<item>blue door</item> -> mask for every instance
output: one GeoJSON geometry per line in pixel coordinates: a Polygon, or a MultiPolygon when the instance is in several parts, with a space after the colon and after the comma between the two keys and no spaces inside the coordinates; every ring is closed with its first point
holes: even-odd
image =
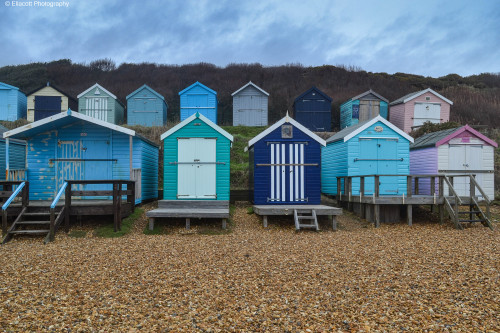
{"type": "MultiPolygon", "coordinates": [[[[84,166],[81,160],[82,158],[81,140],[58,140],[57,147],[57,157],[55,161],[56,169],[56,186],[54,194],[54,198],[57,193],[65,181],[70,180],[81,180],[84,176],[84,166]]],[[[74,186],[72,190],[80,190],[83,188],[74,186]]]]}
{"type": "Polygon", "coordinates": [[[61,113],[61,96],[35,96],[35,102],[34,119],[35,121],[43,119],[61,113]]]}
{"type": "MultiPolygon", "coordinates": [[[[84,168],[84,180],[108,180],[112,179],[112,172],[113,162],[110,156],[110,140],[93,140],[89,138],[82,141],[83,158],[84,168]]],[[[105,185],[86,185],[85,190],[93,191],[112,190],[112,186],[103,184],[105,185]]],[[[103,199],[106,197],[90,197],[93,199],[103,199]]]]}

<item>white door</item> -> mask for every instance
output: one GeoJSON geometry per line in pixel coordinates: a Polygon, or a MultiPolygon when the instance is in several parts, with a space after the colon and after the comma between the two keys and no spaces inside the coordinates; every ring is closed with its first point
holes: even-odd
{"type": "MultiPolygon", "coordinates": [[[[483,180],[483,174],[477,171],[483,171],[482,150],[482,145],[449,145],[449,170],[461,172],[465,174],[471,173],[476,175],[476,180],[480,187],[482,186],[483,180]]],[[[454,179],[454,184],[453,186],[458,195],[464,196],[468,196],[470,192],[470,179],[465,177],[458,177],[454,179]]],[[[476,188],[476,196],[480,196],[479,192],[476,188]]],[[[453,173],[449,174],[453,176],[453,173]]]]}
{"type": "Polygon", "coordinates": [[[86,103],[86,115],[95,118],[105,121],[107,121],[107,98],[99,97],[93,97],[91,98],[87,98],[86,103]]]}
{"type": "Polygon", "coordinates": [[[440,115],[441,111],[441,105],[434,103],[415,103],[414,112],[414,116],[413,127],[422,126],[425,122],[429,121],[433,123],[441,123],[441,117],[440,115]]]}
{"type": "Polygon", "coordinates": [[[270,143],[270,155],[270,173],[271,183],[268,201],[279,203],[307,202],[305,187],[304,143],[270,143]]]}
{"type": "Polygon", "coordinates": [[[216,199],[216,139],[212,138],[188,138],[184,139],[178,139],[178,193],[177,195],[179,199],[216,199]]]}

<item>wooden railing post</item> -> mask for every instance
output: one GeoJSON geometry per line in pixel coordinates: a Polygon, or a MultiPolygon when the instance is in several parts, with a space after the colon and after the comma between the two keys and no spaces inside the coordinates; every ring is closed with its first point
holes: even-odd
{"type": "Polygon", "coordinates": [[[341,182],[342,178],[341,177],[337,177],[337,198],[336,196],[337,203],[337,207],[341,207],[341,182]]]}
{"type": "Polygon", "coordinates": [[[432,197],[436,193],[435,182],[435,177],[433,176],[431,176],[430,181],[431,185],[430,190],[430,194],[432,197]]]}
{"type": "Polygon", "coordinates": [[[69,232],[70,222],[70,218],[71,198],[71,191],[72,185],[68,180],[68,184],[65,190],[65,231],[68,232],[69,232]]]}
{"type": "MultiPolygon", "coordinates": [[[[450,184],[453,186],[454,182],[454,180],[453,176],[448,176],[450,184]]],[[[451,196],[453,195],[453,192],[451,188],[449,188],[449,191],[448,195],[451,196]]]]}
{"type": "Polygon", "coordinates": [[[118,199],[117,188],[117,184],[113,182],[113,195],[112,193],[113,199],[113,207],[114,225],[114,232],[117,232],[118,230],[118,222],[117,217],[118,217],[117,213],[118,208],[117,203],[118,199]]]}
{"type": "Polygon", "coordinates": [[[7,232],[7,212],[6,210],[2,210],[2,233],[4,237],[6,236],[7,232]]]}
{"type": "Polygon", "coordinates": [[[410,176],[407,176],[407,197],[411,197],[412,195],[412,178],[414,177],[410,176]]]}
{"type": "Polygon", "coordinates": [[[438,192],[439,190],[439,195],[440,203],[442,200],[442,204],[439,205],[439,210],[440,224],[443,224],[444,222],[444,178],[443,176],[439,176],[439,187],[438,192]]]}
{"type": "Polygon", "coordinates": [[[414,190],[415,195],[418,195],[419,193],[419,177],[415,177],[414,180],[415,178],[415,192],[414,190]]]}
{"type": "Polygon", "coordinates": [[[22,196],[22,207],[27,207],[29,204],[29,182],[27,181],[25,181],[25,185],[23,189],[22,196]]]}
{"type": "Polygon", "coordinates": [[[49,240],[50,242],[54,241],[55,235],[55,208],[50,208],[50,225],[49,240]]]}

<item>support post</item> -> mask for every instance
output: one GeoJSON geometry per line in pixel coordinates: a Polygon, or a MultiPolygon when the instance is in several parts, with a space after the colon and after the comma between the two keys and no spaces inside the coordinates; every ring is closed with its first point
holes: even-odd
{"type": "Polygon", "coordinates": [[[347,177],[348,189],[348,194],[347,192],[348,198],[348,203],[347,208],[350,212],[351,211],[353,210],[352,197],[352,177],[347,177]]]}
{"type": "Polygon", "coordinates": [[[189,231],[190,227],[190,218],[186,218],[186,229],[188,229],[189,231]]]}
{"type": "Polygon", "coordinates": [[[118,193],[117,202],[117,216],[118,230],[121,231],[121,214],[122,198],[121,200],[122,195],[121,195],[123,183],[118,183],[117,186],[117,195],[118,193]]]}
{"type": "Polygon", "coordinates": [[[335,215],[331,215],[332,227],[333,231],[337,231],[337,222],[336,217],[335,215]]]}
{"type": "Polygon", "coordinates": [[[118,199],[117,188],[117,184],[115,183],[114,182],[112,186],[113,190],[113,207],[114,225],[114,232],[117,232],[118,230],[118,221],[117,219],[118,215],[117,208],[118,210],[117,203],[118,199]]]}
{"type": "Polygon", "coordinates": [[[49,240],[50,242],[54,241],[55,235],[55,208],[50,208],[50,223],[49,240]]]}
{"type": "Polygon", "coordinates": [[[376,204],[377,205],[374,205],[375,224],[375,226],[377,229],[380,225],[380,205],[376,204]]]}
{"type": "Polygon", "coordinates": [[[341,207],[341,178],[339,177],[337,177],[337,198],[336,196],[337,203],[337,207],[341,207]]]}
{"type": "Polygon", "coordinates": [[[2,233],[3,237],[5,237],[7,233],[7,212],[6,210],[2,210],[2,233]]]}
{"type": "Polygon", "coordinates": [[[415,195],[418,195],[419,193],[419,178],[417,177],[413,178],[415,179],[415,192],[414,190],[415,195]]]}
{"type": "Polygon", "coordinates": [[[440,204],[439,207],[439,214],[440,224],[442,225],[444,222],[444,204],[440,204]]]}
{"type": "Polygon", "coordinates": [[[408,225],[411,226],[412,226],[412,205],[410,204],[408,205],[407,206],[407,215],[408,225]]]}
{"type": "MultiPolygon", "coordinates": [[[[470,195],[469,207],[469,211],[472,212],[474,210],[473,197],[475,197],[475,185],[472,179],[473,178],[475,178],[475,176],[473,175],[468,176],[471,178],[470,181],[470,191],[469,195],[470,195]]],[[[473,220],[473,213],[470,213],[469,215],[469,219],[472,220],[473,220]]]]}
{"type": "Polygon", "coordinates": [[[154,225],[155,219],[153,218],[149,218],[149,230],[152,231],[154,230],[154,225]]]}
{"type": "Polygon", "coordinates": [[[410,176],[407,176],[407,196],[408,198],[412,196],[412,178],[414,177],[410,176]]]}
{"type": "Polygon", "coordinates": [[[227,222],[226,219],[222,219],[222,229],[224,229],[225,230],[227,226],[227,222]]]}
{"type": "Polygon", "coordinates": [[[27,207],[29,204],[29,182],[27,181],[25,181],[25,185],[22,192],[22,207],[27,207]]]}
{"type": "Polygon", "coordinates": [[[66,233],[69,232],[70,220],[71,197],[71,189],[72,185],[69,181],[68,184],[65,190],[65,231],[66,233]]]}
{"type": "Polygon", "coordinates": [[[430,193],[431,197],[432,195],[433,197],[436,192],[435,183],[435,178],[433,175],[430,179],[431,184],[430,191],[431,191],[430,193]]]}
{"type": "Polygon", "coordinates": [[[267,215],[264,215],[263,218],[263,227],[266,228],[268,227],[268,219],[267,215]]]}
{"type": "MultiPolygon", "coordinates": [[[[452,186],[453,186],[454,182],[454,178],[453,176],[449,176],[449,181],[452,186]]],[[[449,187],[449,191],[448,195],[451,196],[453,195],[452,189],[450,188],[449,187]]]]}
{"type": "Polygon", "coordinates": [[[360,198],[360,217],[364,219],[365,219],[366,216],[365,211],[365,204],[362,203],[362,199],[365,193],[365,178],[366,177],[362,176],[360,178],[360,194],[359,192],[360,198]]]}
{"type": "Polygon", "coordinates": [[[5,152],[5,168],[6,172],[5,177],[6,180],[10,180],[9,177],[9,154],[9,145],[10,139],[8,138],[6,138],[5,143],[6,141],[5,152]]]}

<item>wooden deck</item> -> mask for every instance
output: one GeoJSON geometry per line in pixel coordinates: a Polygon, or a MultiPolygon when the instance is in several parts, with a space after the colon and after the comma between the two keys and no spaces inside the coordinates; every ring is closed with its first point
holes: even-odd
{"type": "Polygon", "coordinates": [[[186,218],[186,229],[190,229],[190,218],[218,218],[222,219],[222,229],[226,228],[226,221],[229,217],[229,201],[222,201],[212,200],[208,201],[204,200],[160,200],[158,203],[158,208],[148,212],[146,214],[149,219],[149,229],[153,231],[155,218],[186,218]]]}
{"type": "MultiPolygon", "coordinates": [[[[113,200],[93,200],[77,199],[79,200],[71,199],[71,206],[69,211],[70,215],[76,216],[105,215],[114,215],[113,200]]],[[[51,205],[52,201],[44,200],[30,200],[28,206],[35,210],[39,208],[41,210],[45,210],[51,205]]],[[[9,216],[18,215],[22,208],[22,202],[14,202],[9,206],[8,213],[9,216]]],[[[133,205],[125,200],[122,200],[121,204],[122,212],[122,218],[130,215],[133,209],[133,205]]],[[[65,201],[62,200],[57,203],[56,208],[61,208],[65,205],[65,201]]]]}
{"type": "Polygon", "coordinates": [[[295,209],[299,213],[307,213],[312,211],[310,210],[315,210],[317,216],[330,216],[333,230],[337,230],[336,215],[342,215],[342,209],[340,208],[323,205],[253,205],[253,211],[258,215],[263,216],[263,226],[266,227],[268,226],[268,216],[285,216],[289,215],[293,216],[295,209]]]}

